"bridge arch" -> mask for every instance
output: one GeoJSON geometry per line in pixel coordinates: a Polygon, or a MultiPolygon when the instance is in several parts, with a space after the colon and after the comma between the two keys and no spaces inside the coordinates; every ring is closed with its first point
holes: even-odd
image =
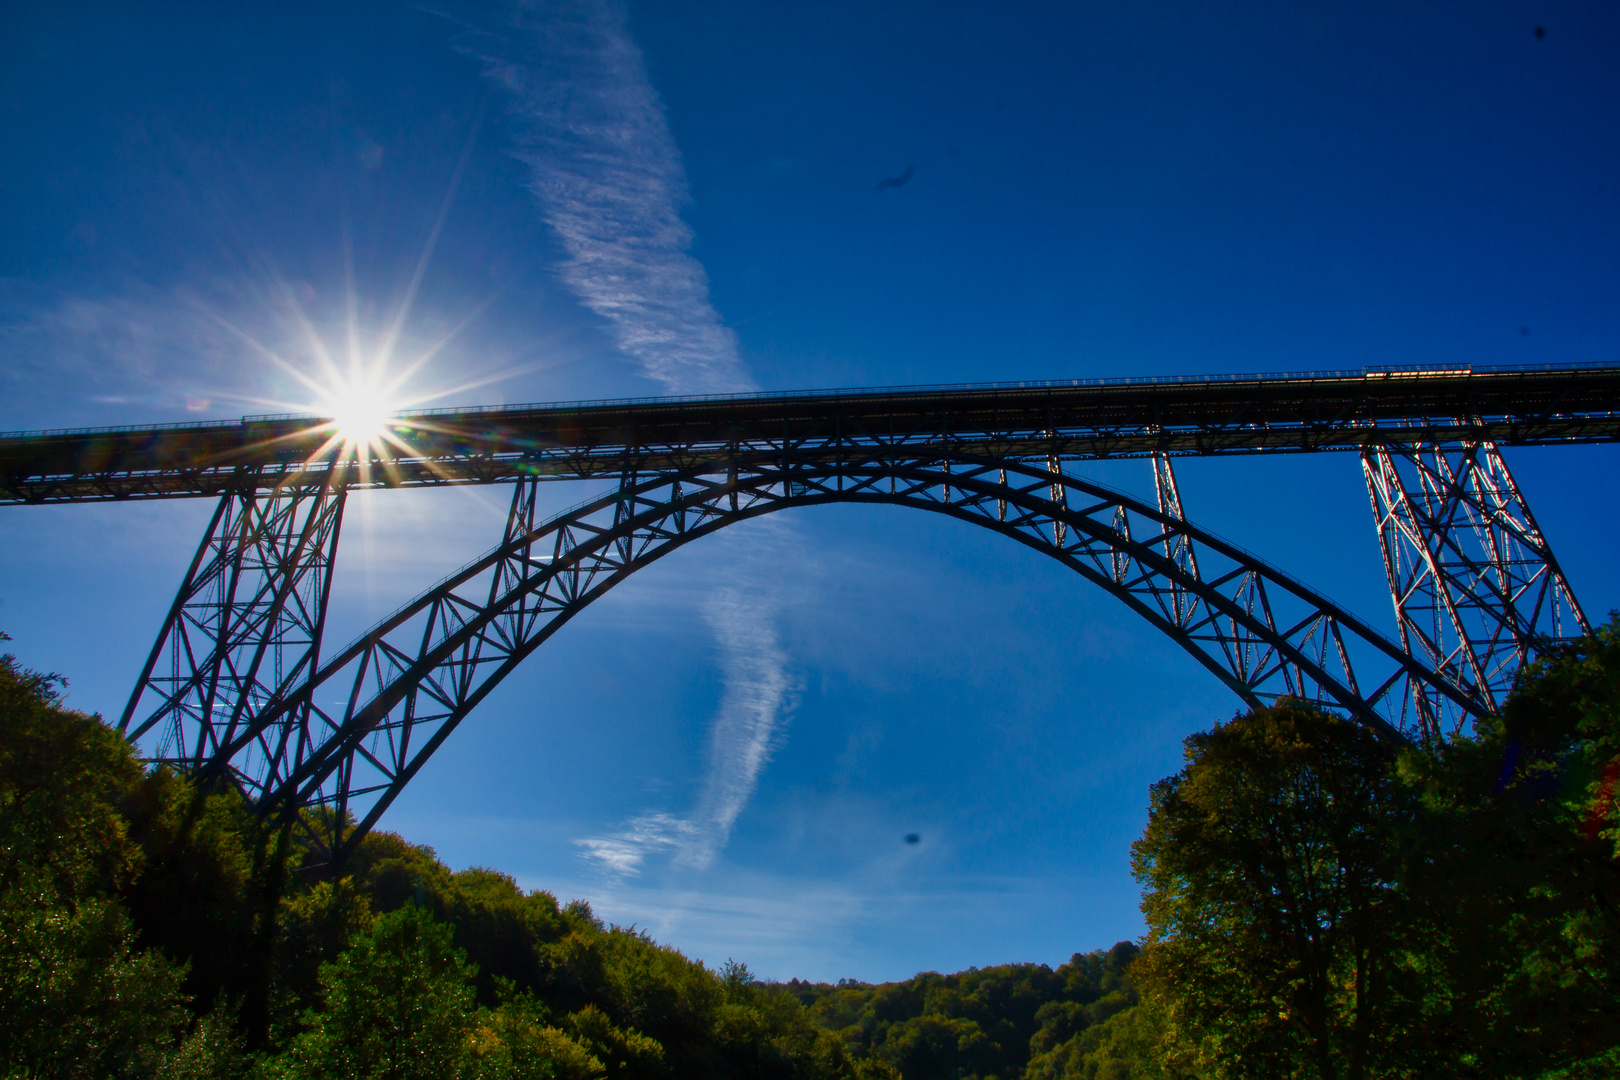
{"type": "Polygon", "coordinates": [[[324,806],[330,835],[316,838],[338,859],[351,849],[458,724],[502,679],[570,619],[629,575],[686,544],[734,523],[793,507],[840,503],[888,504],[924,509],[993,529],[1063,563],[1113,595],[1180,644],[1250,705],[1287,695],[1321,701],[1396,741],[1408,737],[1404,711],[1419,686],[1469,716],[1483,714],[1481,701],[1318,593],[1243,550],[1185,521],[1174,501],[1164,509],[1064,471],[1057,461],[1030,463],[960,454],[922,457],[912,448],[831,460],[772,451],[645,476],[627,472],[615,490],[541,521],[535,514],[537,478],[518,482],[502,543],[394,613],[261,709],[201,765],[200,772],[241,785],[268,817],[291,821],[304,806],[324,806]],[[325,708],[316,700],[341,687],[342,709],[325,708]]]}

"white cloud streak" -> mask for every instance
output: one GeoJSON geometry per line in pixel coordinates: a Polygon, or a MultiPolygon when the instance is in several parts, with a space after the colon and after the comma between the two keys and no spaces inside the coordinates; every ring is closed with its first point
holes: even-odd
{"type": "MultiPolygon", "coordinates": [[[[710,303],[707,273],[689,251],[694,235],[679,213],[689,198],[684,169],[662,105],[619,3],[563,0],[553,3],[515,2],[500,33],[467,33],[457,45],[483,64],[485,76],[505,93],[516,128],[514,154],[529,167],[529,186],[567,254],[559,273],[583,305],[603,319],[619,349],[670,394],[721,393],[756,389],[739,355],[737,338],[710,303]]],[[[709,868],[757,787],[794,699],[793,679],[775,627],[776,595],[763,572],[741,575],[709,597],[703,610],[722,652],[724,695],[710,729],[706,785],[690,817],[657,812],[634,818],[617,832],[578,841],[586,858],[615,878],[636,875],[654,854],[672,855],[677,863],[697,869],[709,868]]]]}
{"type": "MultiPolygon", "coordinates": [[[[777,597],[753,584],[724,587],[712,593],[704,605],[704,617],[716,637],[721,655],[724,694],[708,732],[707,765],[703,789],[689,817],[660,812],[638,816],[614,833],[577,840],[584,856],[614,879],[639,875],[650,856],[667,854],[679,865],[698,870],[708,869],[727,842],[734,825],[756,791],[761,774],[782,741],[785,725],[796,703],[798,686],[778,636],[777,597]]],[[[756,583],[764,579],[763,567],[744,564],[742,579],[756,583]]]]}
{"type": "Polygon", "coordinates": [[[510,110],[518,125],[514,154],[530,168],[529,186],[541,201],[545,218],[569,254],[560,269],[564,281],[586,307],[606,320],[617,346],[670,394],[735,392],[756,388],[740,359],[735,332],[725,326],[709,301],[709,282],[702,264],[688,253],[694,235],[679,213],[689,197],[682,160],[641,54],[628,32],[626,11],[617,3],[515,3],[503,34],[471,33],[459,40],[462,50],[482,61],[486,76],[507,93],[510,110]]]}
{"type": "Polygon", "coordinates": [[[632,819],[620,832],[606,836],[590,837],[575,841],[585,856],[614,878],[622,878],[638,874],[649,855],[662,850],[681,848],[696,835],[694,822],[665,813],[654,813],[632,819]]]}
{"type": "Polygon", "coordinates": [[[788,660],[779,643],[774,610],[768,598],[727,587],[714,596],[705,613],[726,658],[725,694],[710,731],[708,780],[693,821],[697,826],[693,838],[682,847],[682,859],[699,868],[708,866],[757,788],[758,778],[779,743],[782,723],[793,707],[796,689],[788,668],[788,660]]]}

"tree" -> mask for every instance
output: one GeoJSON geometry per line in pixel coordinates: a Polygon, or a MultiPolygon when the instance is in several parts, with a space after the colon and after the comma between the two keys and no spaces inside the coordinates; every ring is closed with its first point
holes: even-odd
{"type": "Polygon", "coordinates": [[[30,671],[0,655],[0,1058],[7,1077],[117,1077],[150,1071],[164,1058],[185,1015],[179,986],[184,971],[156,951],[139,948],[129,916],[113,895],[139,871],[142,857],[119,810],[120,799],[141,782],[142,772],[129,746],[96,718],[61,708],[59,678],[30,671]]]}
{"type": "Polygon", "coordinates": [[[1163,1034],[1157,1013],[1149,1007],[1136,1006],[1114,1013],[1101,1022],[1088,1027],[1068,1041],[1044,1053],[1032,1057],[1024,1076],[1026,1080],[1158,1080],[1165,1075],[1160,1065],[1158,1050],[1163,1034]]]}
{"type": "Polygon", "coordinates": [[[0,657],[0,893],[16,890],[41,890],[69,902],[81,897],[104,894],[128,883],[139,868],[140,851],[131,841],[119,802],[140,784],[142,771],[129,746],[96,717],[61,708],[61,676],[26,670],[9,654],[0,657]]]}
{"type": "Polygon", "coordinates": [[[178,773],[142,767],[131,746],[98,719],[61,708],[59,679],[21,669],[10,656],[0,658],[0,1077],[152,1077],[157,1080],[246,1076],[593,1080],[727,1076],[832,1080],[888,1076],[884,1066],[853,1060],[838,1037],[817,1028],[794,995],[759,985],[741,963],[718,974],[635,930],[605,926],[582,901],[560,906],[550,893],[523,892],[509,876],[478,868],[453,872],[428,849],[387,833],[370,834],[343,868],[303,867],[289,831],[268,831],[236,791],[204,789],[178,773]]]}
{"type": "Polygon", "coordinates": [[[322,1009],[309,1014],[308,1030],[297,1038],[292,1057],[297,1075],[336,1080],[438,1080],[456,1075],[466,1063],[479,1019],[472,984],[475,972],[452,943],[450,929],[411,905],[380,917],[370,933],[360,938],[336,961],[321,968],[322,1009]]]}
{"type": "Polygon", "coordinates": [[[1402,851],[1417,804],[1416,793],[1397,776],[1394,753],[1365,729],[1295,701],[1251,712],[1186,740],[1186,768],[1152,788],[1149,824],[1133,850],[1133,869],[1144,888],[1143,909],[1151,934],[1132,976],[1164,1023],[1163,1049],[1172,1065],[1213,1077],[1362,1077],[1380,1075],[1410,1043],[1402,1037],[1416,1007],[1403,947],[1411,931],[1401,889],[1402,851]]]}
{"type": "Polygon", "coordinates": [[[1407,772],[1424,794],[1425,823],[1409,883],[1425,923],[1433,996],[1446,1004],[1430,1023],[1429,1042],[1449,1048],[1453,1075],[1486,1077],[1611,1076],[1620,1073],[1620,820],[1615,801],[1615,782],[1620,773],[1620,624],[1614,617],[1594,635],[1560,649],[1526,668],[1500,716],[1480,721],[1473,736],[1407,759],[1407,772]]]}
{"type": "Polygon", "coordinates": [[[590,1050],[550,1023],[549,1010],[530,995],[511,994],[495,1010],[483,1010],[472,1044],[473,1067],[467,1072],[468,1080],[595,1080],[608,1074],[608,1068],[590,1050]]]}
{"type": "Polygon", "coordinates": [[[880,1051],[883,1059],[893,1064],[904,1077],[933,1077],[952,1078],[978,1076],[990,1048],[989,1041],[977,1023],[967,1018],[947,1018],[937,1013],[928,1013],[897,1023],[890,1031],[880,1051]]]}
{"type": "Polygon", "coordinates": [[[140,870],[118,891],[145,945],[158,948],[187,967],[184,990],[199,1012],[227,999],[253,1046],[262,1046],[267,1034],[277,915],[287,884],[290,837],[265,829],[237,790],[208,791],[164,767],[152,769],[122,799],[120,808],[140,853],[140,870]]]}
{"type": "Polygon", "coordinates": [[[1139,951],[1132,942],[1120,942],[1110,949],[1076,954],[1055,970],[1044,964],[1012,964],[972,969],[952,974],[924,973],[902,982],[874,985],[843,979],[836,986],[795,981],[775,988],[783,997],[810,1003],[809,1016],[838,1035],[852,1055],[895,1068],[910,1080],[956,1080],[963,1077],[1056,1078],[1077,1075],[1068,1065],[1081,1059],[1075,1047],[1085,1031],[1132,1007],[1137,999],[1126,972],[1139,951]]]}
{"type": "Polygon", "coordinates": [[[18,896],[14,891],[0,902],[0,1057],[7,1077],[80,1078],[87,1080],[144,1075],[164,1059],[185,1016],[180,986],[182,971],[154,950],[137,950],[128,916],[112,901],[86,898],[63,904],[48,896],[18,896]]]}
{"type": "Polygon", "coordinates": [[[1068,973],[1065,998],[1045,1003],[1036,1015],[1041,1027],[1030,1041],[1030,1058],[1023,1074],[1026,1080],[1144,1080],[1160,1077],[1155,1051],[1158,1041],[1157,1016],[1141,1006],[1129,972],[1140,951],[1132,942],[1120,942],[1105,953],[1077,954],[1059,971],[1068,973]]]}

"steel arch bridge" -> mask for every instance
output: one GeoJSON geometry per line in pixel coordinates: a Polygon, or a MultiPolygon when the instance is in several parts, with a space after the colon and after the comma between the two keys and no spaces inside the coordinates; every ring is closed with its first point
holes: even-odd
{"type": "Polygon", "coordinates": [[[357,457],[333,449],[331,423],[308,417],[249,418],[239,424],[0,435],[0,500],[20,502],[216,495],[219,504],[119,724],[160,760],[243,791],[267,819],[294,822],[341,860],[467,714],[510,672],[574,615],[640,568],[726,525],[793,507],[838,503],[890,504],[932,511],[994,530],[1052,557],[1110,592],[1185,649],[1250,705],[1286,696],[1317,701],[1395,740],[1442,741],[1495,708],[1529,658],[1589,627],[1497,444],[1620,441],[1620,367],[1481,371],[1418,370],[661,400],[415,414],[398,419],[388,445],[357,457]],[[1186,520],[1172,467],[1173,455],[1354,449],[1360,456],[1396,612],[1397,642],[1283,572],[1186,520]],[[511,482],[513,498],[500,544],[324,659],[322,631],[346,494],[355,487],[511,482]],[[1078,476],[1078,463],[1116,455],[1151,460],[1156,498],[1151,504],[1078,476]],[[544,520],[535,513],[539,483],[612,477],[612,490],[544,520]]]}

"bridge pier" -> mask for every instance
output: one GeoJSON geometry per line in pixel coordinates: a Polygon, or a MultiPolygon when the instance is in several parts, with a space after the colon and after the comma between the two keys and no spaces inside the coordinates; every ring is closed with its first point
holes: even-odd
{"type": "Polygon", "coordinates": [[[275,487],[260,491],[257,476],[245,476],[222,496],[120,720],[118,729],[134,741],[156,732],[152,758],[188,772],[229,771],[228,779],[252,797],[263,792],[265,780],[277,771],[276,763],[298,752],[290,743],[310,741],[306,708],[228,757],[223,754],[242,732],[255,729],[257,716],[267,705],[309,678],[316,669],[347,489],[329,460],[283,478],[275,487]]]}
{"type": "MultiPolygon", "coordinates": [[[[1362,462],[1402,646],[1456,683],[1467,686],[1493,710],[1498,708],[1526,663],[1554,642],[1590,633],[1589,623],[1495,443],[1481,440],[1457,448],[1385,443],[1364,449],[1362,462]]],[[[1454,736],[1466,718],[1435,697],[1426,686],[1411,686],[1411,705],[1426,739],[1441,740],[1454,736]]]]}

